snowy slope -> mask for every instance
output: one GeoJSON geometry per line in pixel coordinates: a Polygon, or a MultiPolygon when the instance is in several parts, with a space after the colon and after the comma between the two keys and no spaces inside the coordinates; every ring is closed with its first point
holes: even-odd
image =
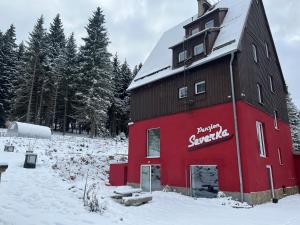
{"type": "Polygon", "coordinates": [[[10,138],[0,137],[0,162],[7,162],[9,166],[8,170],[4,173],[0,185],[0,225],[70,225],[89,224],[108,225],[113,224],[136,225],[197,225],[202,224],[213,225],[217,224],[228,225],[300,225],[300,196],[296,195],[282,200],[276,205],[271,203],[248,209],[236,209],[231,206],[236,203],[226,198],[214,199],[194,199],[174,193],[158,192],[153,193],[153,202],[139,207],[125,207],[111,200],[110,196],[116,188],[105,186],[108,176],[108,162],[126,160],[124,154],[127,150],[127,141],[120,141],[109,139],[92,139],[72,136],[64,137],[56,135],[50,140],[41,140],[35,141],[23,138],[18,138],[11,140],[17,148],[15,153],[7,153],[3,152],[4,145],[10,138]],[[91,213],[83,205],[82,197],[87,171],[89,172],[88,186],[96,183],[98,190],[98,199],[101,205],[106,209],[103,214],[91,213]],[[24,153],[30,144],[38,154],[38,164],[35,170],[23,169],[24,153]]]}

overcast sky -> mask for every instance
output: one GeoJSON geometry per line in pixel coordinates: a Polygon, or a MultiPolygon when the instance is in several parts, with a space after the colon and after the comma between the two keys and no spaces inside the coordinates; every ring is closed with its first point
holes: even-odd
{"type": "MultiPolygon", "coordinates": [[[[0,0],[0,30],[5,31],[12,23],[16,26],[18,42],[22,40],[27,40],[28,34],[32,29],[38,17],[42,14],[45,16],[47,27],[57,13],[61,14],[66,34],[75,33],[78,44],[82,43],[81,38],[86,35],[84,28],[96,7],[101,5],[106,16],[107,24],[106,26],[110,35],[111,44],[109,49],[113,53],[118,52],[122,60],[126,59],[132,67],[140,62],[144,61],[157,42],[164,31],[190,17],[197,13],[197,0],[84,0],[0,0]]],[[[273,35],[287,84],[294,100],[300,109],[300,72],[298,72],[300,63],[300,16],[298,15],[300,6],[300,0],[264,0],[264,2],[273,35]]]]}

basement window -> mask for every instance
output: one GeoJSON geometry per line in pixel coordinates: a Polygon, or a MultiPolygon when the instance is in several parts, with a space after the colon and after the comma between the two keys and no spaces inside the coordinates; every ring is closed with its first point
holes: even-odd
{"type": "Polygon", "coordinates": [[[259,147],[259,153],[261,157],[266,157],[265,138],[264,140],[264,127],[262,123],[257,121],[256,123],[257,135],[259,147]]]}
{"type": "Polygon", "coordinates": [[[156,128],[152,129],[149,129],[147,132],[147,157],[150,158],[159,158],[160,156],[160,128],[156,128]]]}
{"type": "Polygon", "coordinates": [[[195,93],[196,95],[200,94],[204,94],[206,91],[206,82],[204,81],[202,81],[195,84],[195,93]]]}
{"type": "Polygon", "coordinates": [[[258,63],[257,49],[256,45],[254,44],[252,44],[253,58],[256,64],[257,63],[258,63]]]}
{"type": "Polygon", "coordinates": [[[194,48],[194,56],[196,56],[203,53],[204,51],[204,47],[203,42],[202,44],[196,45],[194,48]]]}
{"type": "Polygon", "coordinates": [[[186,87],[181,87],[183,88],[179,88],[179,99],[182,99],[187,97],[188,95],[188,88],[186,87]]]}
{"type": "Polygon", "coordinates": [[[205,29],[212,28],[214,27],[214,20],[212,20],[208,21],[205,25],[205,29]]]}
{"type": "Polygon", "coordinates": [[[178,59],[179,63],[180,63],[186,60],[187,58],[187,51],[186,50],[179,53],[179,58],[178,59]]]}

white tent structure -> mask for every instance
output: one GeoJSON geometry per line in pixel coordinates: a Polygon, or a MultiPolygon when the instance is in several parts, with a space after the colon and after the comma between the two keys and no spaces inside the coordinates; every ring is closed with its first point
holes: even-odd
{"type": "Polygon", "coordinates": [[[7,132],[10,136],[23,137],[32,138],[47,139],[51,139],[51,131],[49,127],[42,126],[30,124],[18,122],[12,122],[7,131],[7,132]]]}

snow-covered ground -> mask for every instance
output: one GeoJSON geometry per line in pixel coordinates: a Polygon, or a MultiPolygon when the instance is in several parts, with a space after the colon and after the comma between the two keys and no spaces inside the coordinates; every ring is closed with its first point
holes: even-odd
{"type": "Polygon", "coordinates": [[[235,203],[227,198],[211,199],[194,199],[174,193],[160,192],[153,192],[153,201],[148,204],[137,207],[126,207],[115,202],[109,197],[117,188],[106,186],[108,176],[109,162],[126,160],[127,141],[107,139],[91,139],[83,137],[54,135],[51,141],[47,140],[33,140],[22,138],[16,138],[0,137],[0,163],[6,162],[9,166],[8,170],[3,174],[0,186],[0,225],[74,225],[87,224],[108,225],[113,224],[136,225],[197,225],[201,224],[212,225],[300,225],[300,195],[293,196],[283,199],[277,204],[270,203],[247,209],[237,209],[232,207],[235,203]],[[102,214],[89,212],[88,208],[83,206],[83,191],[88,173],[88,188],[92,186],[96,187],[100,207],[104,209],[102,214]],[[23,169],[25,151],[32,148],[38,155],[37,169],[23,169]],[[12,153],[3,152],[4,146],[8,142],[12,142],[16,148],[16,152],[12,153]]]}

